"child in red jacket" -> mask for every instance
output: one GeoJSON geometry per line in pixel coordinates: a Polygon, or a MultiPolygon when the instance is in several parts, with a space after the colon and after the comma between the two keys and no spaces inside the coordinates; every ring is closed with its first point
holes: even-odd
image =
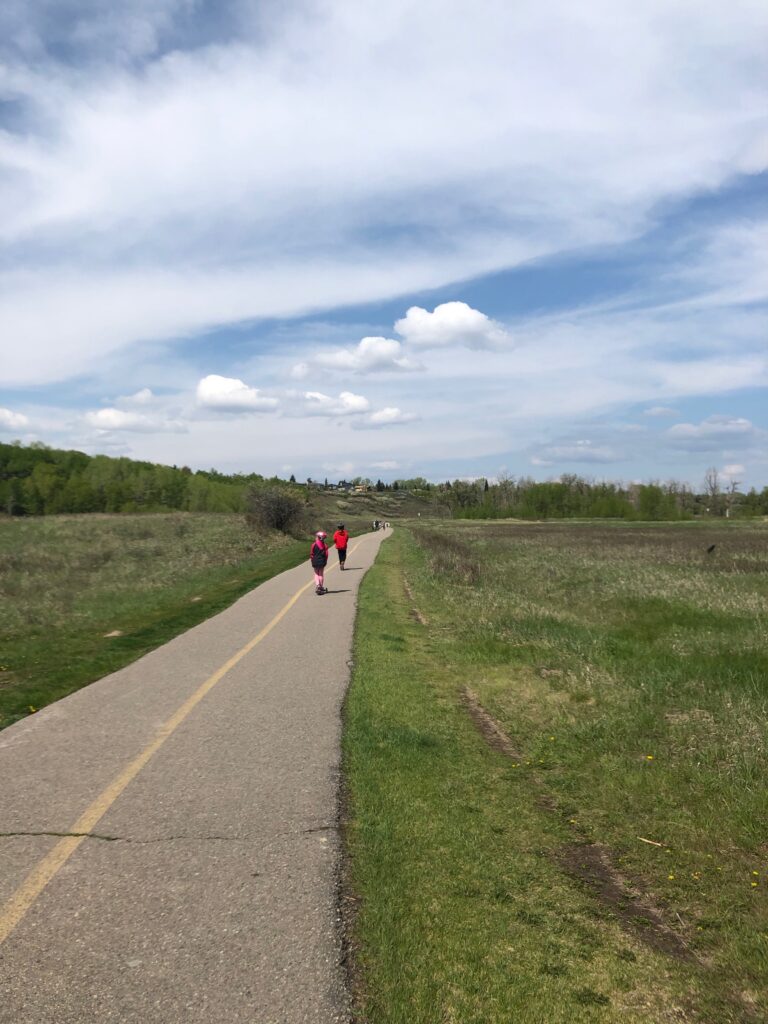
{"type": "Polygon", "coordinates": [[[344,571],[349,538],[349,534],[343,523],[339,523],[338,528],[334,535],[333,540],[338,554],[340,570],[344,571]]]}
{"type": "Polygon", "coordinates": [[[310,553],[310,560],[314,571],[316,588],[316,594],[320,595],[327,593],[324,583],[324,571],[327,564],[328,556],[328,547],[326,541],[326,533],[323,531],[318,531],[315,536],[315,540],[312,545],[310,553]]]}

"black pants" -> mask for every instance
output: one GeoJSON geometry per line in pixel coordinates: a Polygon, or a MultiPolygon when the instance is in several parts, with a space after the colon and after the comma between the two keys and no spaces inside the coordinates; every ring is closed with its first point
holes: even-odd
{"type": "Polygon", "coordinates": [[[347,551],[346,548],[340,548],[336,550],[338,551],[339,562],[342,566],[345,563],[347,551]]]}

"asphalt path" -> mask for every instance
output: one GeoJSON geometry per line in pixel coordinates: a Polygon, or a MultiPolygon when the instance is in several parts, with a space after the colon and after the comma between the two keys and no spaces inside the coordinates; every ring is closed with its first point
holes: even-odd
{"type": "Polygon", "coordinates": [[[336,823],[342,701],[348,681],[357,590],[388,530],[352,539],[346,571],[340,572],[331,549],[326,596],[315,595],[309,563],[273,578],[222,612],[123,669],[0,732],[0,1021],[4,1024],[133,1024],[240,1024],[321,1024],[349,1020],[333,882],[340,852],[336,823]]]}

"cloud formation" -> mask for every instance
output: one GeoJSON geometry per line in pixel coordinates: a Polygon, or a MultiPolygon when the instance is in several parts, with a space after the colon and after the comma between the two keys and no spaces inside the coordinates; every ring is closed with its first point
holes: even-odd
{"type": "Polygon", "coordinates": [[[120,407],[145,407],[150,406],[156,402],[156,397],[150,388],[145,387],[140,389],[132,395],[121,396],[115,400],[115,404],[120,407]]]}
{"type": "Polygon", "coordinates": [[[341,417],[352,416],[367,412],[370,407],[368,399],[363,396],[347,391],[343,391],[336,397],[330,396],[320,392],[308,391],[300,394],[297,409],[298,414],[308,416],[318,416],[341,417]]]}
{"type": "Polygon", "coordinates": [[[685,449],[704,450],[713,450],[725,447],[743,447],[756,437],[756,429],[751,421],[742,417],[730,417],[722,415],[712,415],[698,424],[688,423],[675,424],[666,431],[666,436],[677,446],[685,449]]]}
{"type": "MultiPolygon", "coordinates": [[[[108,354],[147,340],[188,337],[221,325],[409,294],[573,249],[621,241],[642,233],[663,201],[710,189],[767,167],[756,129],[763,117],[765,5],[745,1],[723,10],[717,3],[609,0],[578,6],[559,0],[483,4],[477,11],[455,0],[391,0],[385,13],[374,0],[310,0],[279,5],[238,2],[216,17],[210,4],[129,0],[119,6],[5,4],[3,94],[10,127],[0,137],[1,337],[9,339],[8,382],[37,384],[87,373],[108,354]]],[[[413,346],[442,346],[455,335],[432,316],[406,318],[413,346]]],[[[451,344],[492,345],[493,333],[469,332],[451,344]]]]}
{"type": "Polygon", "coordinates": [[[248,386],[240,379],[211,374],[200,380],[196,390],[197,405],[201,408],[218,412],[263,412],[274,411],[278,405],[277,399],[263,395],[259,389],[248,386]]]}
{"type": "Polygon", "coordinates": [[[509,345],[511,341],[510,334],[498,323],[492,320],[485,314],[460,301],[452,301],[436,306],[432,313],[418,306],[410,307],[405,316],[395,323],[395,329],[409,345],[422,349],[461,346],[473,349],[491,349],[509,345]]]}
{"type": "Polygon", "coordinates": [[[26,415],[14,412],[8,408],[0,407],[0,430],[20,430],[26,428],[29,424],[29,419],[26,415]]]}
{"type": "Polygon", "coordinates": [[[386,372],[412,372],[424,370],[423,365],[405,354],[402,344],[398,340],[379,337],[365,337],[355,346],[319,352],[308,361],[297,364],[292,368],[291,375],[299,379],[308,375],[314,366],[333,371],[361,375],[386,372]]]}
{"type": "Polygon", "coordinates": [[[379,429],[391,426],[401,425],[413,422],[419,418],[417,414],[404,412],[397,407],[386,407],[372,413],[363,419],[356,421],[353,425],[353,429],[379,429]]]}
{"type": "Polygon", "coordinates": [[[107,407],[85,413],[84,420],[87,425],[101,432],[111,432],[122,431],[144,433],[155,433],[162,432],[181,433],[186,432],[187,427],[179,421],[147,416],[141,413],[123,410],[115,407],[107,407]]]}

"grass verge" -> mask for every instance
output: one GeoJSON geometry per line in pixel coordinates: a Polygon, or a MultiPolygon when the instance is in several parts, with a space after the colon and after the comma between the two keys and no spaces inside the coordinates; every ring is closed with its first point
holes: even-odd
{"type": "Polygon", "coordinates": [[[558,1024],[562,1022],[751,1022],[766,1019],[766,982],[765,817],[764,647],[765,547],[762,535],[717,531],[717,539],[681,528],[593,530],[589,527],[465,527],[457,523],[416,539],[402,530],[384,547],[361,589],[352,683],[345,708],[344,763],[349,792],[350,895],[359,908],[353,927],[359,1019],[372,1024],[558,1024]],[[509,751],[493,749],[468,712],[466,686],[508,736],[509,751]],[[724,547],[715,563],[706,550],[713,542],[724,547]]]}
{"type": "Polygon", "coordinates": [[[178,514],[150,516],[85,516],[0,521],[0,635],[0,728],[119,668],[216,613],[260,583],[306,559],[308,544],[277,535],[256,538],[245,529],[241,516],[178,514]]]}

